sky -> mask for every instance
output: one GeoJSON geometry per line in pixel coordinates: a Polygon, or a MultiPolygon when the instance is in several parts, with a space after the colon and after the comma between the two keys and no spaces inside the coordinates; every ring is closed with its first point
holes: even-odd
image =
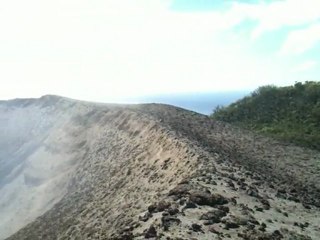
{"type": "Polygon", "coordinates": [[[94,101],[114,101],[127,97],[157,94],[170,94],[188,92],[215,92],[253,90],[261,85],[272,84],[280,86],[293,84],[297,81],[319,80],[320,66],[320,0],[244,0],[240,1],[224,0],[59,0],[8,0],[0,3],[0,99],[8,99],[20,97],[37,97],[47,94],[54,94],[79,99],[94,101]]]}

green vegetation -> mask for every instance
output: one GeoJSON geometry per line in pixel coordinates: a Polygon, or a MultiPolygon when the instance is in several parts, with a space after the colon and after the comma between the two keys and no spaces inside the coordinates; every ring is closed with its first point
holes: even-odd
{"type": "Polygon", "coordinates": [[[235,124],[242,127],[277,138],[278,139],[294,143],[300,145],[320,150],[320,82],[308,81],[304,83],[298,82],[294,86],[282,87],[278,87],[270,85],[261,87],[246,97],[226,107],[217,107],[211,116],[216,119],[235,124]]]}

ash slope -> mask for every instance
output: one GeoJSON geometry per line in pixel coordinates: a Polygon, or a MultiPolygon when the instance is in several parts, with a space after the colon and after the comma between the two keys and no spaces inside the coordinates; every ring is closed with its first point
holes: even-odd
{"type": "Polygon", "coordinates": [[[1,197],[1,212],[8,214],[7,221],[1,222],[2,229],[12,228],[7,235],[22,227],[24,227],[7,239],[142,239],[146,238],[171,239],[260,239],[297,239],[320,239],[319,221],[320,217],[319,206],[319,166],[320,156],[318,152],[276,142],[210,119],[205,116],[171,106],[155,104],[137,105],[107,105],[86,103],[47,95],[41,99],[0,102],[3,127],[1,131],[6,138],[1,139],[1,162],[7,167],[0,177],[1,197]],[[11,210],[17,207],[25,211],[23,215],[11,210]],[[18,132],[15,126],[22,126],[18,132]]]}
{"type": "Polygon", "coordinates": [[[76,116],[89,111],[89,108],[74,101],[70,101],[63,98],[52,96],[46,96],[39,99],[18,99],[0,103],[0,199],[0,240],[13,233],[45,212],[53,207],[66,194],[71,175],[77,165],[78,161],[84,155],[84,150],[80,147],[84,140],[86,132],[82,130],[76,122],[76,116]]]}

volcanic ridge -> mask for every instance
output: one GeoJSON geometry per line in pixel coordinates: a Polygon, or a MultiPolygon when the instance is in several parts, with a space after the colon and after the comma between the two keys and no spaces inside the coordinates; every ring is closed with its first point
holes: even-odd
{"type": "Polygon", "coordinates": [[[243,239],[248,240],[307,239],[320,239],[320,152],[273,140],[213,119],[207,116],[172,106],[160,104],[121,105],[84,102],[51,95],[36,99],[18,99],[0,102],[0,239],[16,240],[57,239],[187,239],[243,239]]]}

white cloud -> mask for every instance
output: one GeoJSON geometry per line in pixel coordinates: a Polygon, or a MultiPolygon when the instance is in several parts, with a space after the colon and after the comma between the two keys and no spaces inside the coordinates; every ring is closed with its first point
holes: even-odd
{"type": "Polygon", "coordinates": [[[304,29],[298,30],[297,30],[290,32],[282,47],[280,51],[280,54],[284,55],[289,54],[301,54],[308,50],[312,48],[318,43],[320,42],[320,24],[314,24],[304,29]]]}
{"type": "Polygon", "coordinates": [[[255,6],[236,4],[227,12],[174,12],[169,10],[170,1],[152,0],[139,0],[135,1],[123,0],[118,1],[108,0],[59,0],[55,1],[43,0],[11,0],[2,2],[0,12],[0,79],[1,83],[0,98],[35,96],[49,93],[90,100],[105,101],[114,97],[148,93],[171,92],[245,89],[268,83],[279,74],[278,66],[273,62],[265,62],[264,58],[259,58],[237,42],[220,37],[222,33],[250,16],[255,16],[264,22],[266,17],[262,17],[260,9],[257,13],[255,6]]]}
{"type": "Polygon", "coordinates": [[[320,18],[320,0],[306,0],[302,2],[301,0],[284,0],[282,1],[274,1],[270,3],[263,3],[254,5],[244,4],[234,4],[231,15],[232,14],[243,17],[238,20],[240,21],[247,18],[252,19],[257,21],[257,25],[253,30],[250,37],[255,40],[267,32],[271,32],[286,27],[305,27],[304,29],[292,30],[288,35],[280,51],[280,55],[293,54],[301,54],[315,46],[320,40],[320,26],[319,22],[320,18]]]}
{"type": "Polygon", "coordinates": [[[320,0],[285,0],[283,1],[275,1],[271,3],[267,4],[261,4],[251,7],[251,12],[249,13],[249,17],[258,20],[259,24],[257,28],[252,32],[252,38],[255,39],[262,35],[263,33],[279,29],[283,27],[292,26],[299,26],[312,23],[320,19],[320,0]]]}
{"type": "Polygon", "coordinates": [[[293,71],[294,72],[303,72],[313,68],[317,65],[317,62],[313,60],[308,60],[310,61],[307,61],[297,66],[293,71]]]}

